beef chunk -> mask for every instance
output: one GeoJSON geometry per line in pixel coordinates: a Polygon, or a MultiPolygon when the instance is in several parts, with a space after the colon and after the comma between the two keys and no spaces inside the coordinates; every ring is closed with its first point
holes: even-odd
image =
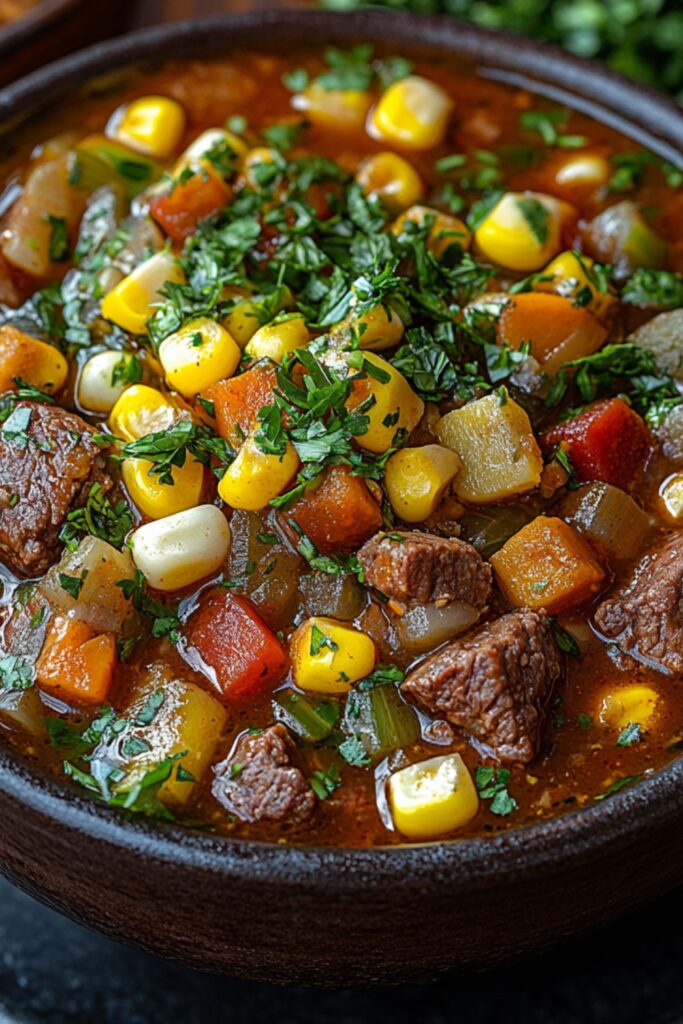
{"type": "Polygon", "coordinates": [[[316,797],[301,771],[291,763],[295,748],[285,727],[280,723],[257,734],[247,734],[240,739],[231,755],[217,767],[212,791],[216,799],[229,811],[245,822],[289,820],[296,823],[308,817],[314,809],[316,797]]]}
{"type": "Polygon", "coordinates": [[[503,616],[462,640],[452,642],[424,661],[408,675],[402,686],[403,693],[431,715],[444,718],[467,731],[481,750],[502,763],[530,763],[538,753],[543,715],[553,687],[561,674],[561,658],[553,638],[550,623],[546,616],[531,610],[520,610],[503,616]]]}
{"type": "Polygon", "coordinates": [[[93,430],[79,417],[57,406],[19,401],[0,431],[0,558],[18,576],[36,576],[44,572],[57,557],[60,549],[58,534],[68,512],[85,502],[93,482],[99,481],[106,490],[112,483],[104,473],[104,460],[100,449],[92,438],[93,430]]]}
{"type": "Polygon", "coordinates": [[[643,558],[630,579],[615,589],[599,606],[595,615],[595,625],[604,636],[616,642],[620,648],[664,671],[679,673],[683,671],[683,534],[677,534],[643,558]]]}
{"type": "Polygon", "coordinates": [[[471,545],[456,538],[447,538],[419,532],[401,532],[388,534],[377,534],[357,552],[368,583],[389,597],[405,602],[412,601],[417,603],[463,601],[482,609],[487,605],[491,588],[491,568],[471,545]]]}

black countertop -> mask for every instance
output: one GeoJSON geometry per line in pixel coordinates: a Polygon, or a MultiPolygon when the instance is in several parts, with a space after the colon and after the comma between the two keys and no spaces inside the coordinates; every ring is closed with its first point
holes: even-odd
{"type": "MultiPolygon", "coordinates": [[[[596,934],[530,962],[482,975],[472,975],[429,986],[370,991],[283,989],[195,973],[109,941],[65,919],[0,881],[0,1024],[222,1024],[370,1024],[376,1020],[392,1024],[617,1024],[683,1024],[683,889],[596,934]]],[[[305,945],[305,935],[292,939],[305,945]]]]}

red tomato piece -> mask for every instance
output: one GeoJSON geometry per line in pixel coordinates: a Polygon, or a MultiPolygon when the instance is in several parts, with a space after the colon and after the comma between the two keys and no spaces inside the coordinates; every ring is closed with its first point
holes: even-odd
{"type": "Polygon", "coordinates": [[[199,606],[188,619],[185,633],[188,644],[201,658],[202,668],[215,685],[220,699],[229,704],[253,699],[271,690],[286,677],[289,663],[286,649],[272,630],[268,627],[248,600],[218,587],[202,595],[199,606]]]}
{"type": "Polygon", "coordinates": [[[651,448],[651,439],[645,421],[625,402],[620,397],[597,402],[569,421],[557,425],[546,432],[542,439],[543,448],[550,450],[559,444],[567,451],[579,481],[602,481],[627,490],[635,481],[642,471],[651,448]]]}
{"type": "Polygon", "coordinates": [[[196,231],[199,222],[223,209],[229,203],[232,193],[231,188],[217,174],[208,173],[197,173],[184,182],[175,184],[170,191],[153,197],[150,203],[150,214],[170,238],[177,242],[183,242],[196,231]]]}

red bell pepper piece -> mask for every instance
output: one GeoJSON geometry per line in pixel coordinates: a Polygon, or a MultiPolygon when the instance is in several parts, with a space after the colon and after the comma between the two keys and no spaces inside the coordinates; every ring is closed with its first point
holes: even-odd
{"type": "Polygon", "coordinates": [[[175,183],[168,192],[153,197],[150,203],[150,214],[170,238],[177,242],[183,242],[196,231],[199,222],[223,209],[231,201],[232,189],[217,175],[207,171],[194,173],[187,181],[175,183]]]}
{"type": "Polygon", "coordinates": [[[632,486],[642,471],[651,447],[651,439],[645,421],[625,402],[620,397],[597,402],[572,419],[554,426],[543,435],[542,446],[549,451],[559,444],[567,452],[579,481],[601,481],[626,489],[632,486]]]}
{"type": "Polygon", "coordinates": [[[220,699],[229,704],[252,699],[270,691],[286,677],[289,664],[286,649],[247,599],[216,587],[202,595],[198,608],[192,613],[186,625],[187,658],[192,665],[201,669],[214,684],[220,699]]]}

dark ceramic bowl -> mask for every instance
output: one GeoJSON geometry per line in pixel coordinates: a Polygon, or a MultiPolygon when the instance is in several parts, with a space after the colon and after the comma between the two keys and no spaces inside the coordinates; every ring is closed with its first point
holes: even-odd
{"type": "MultiPolygon", "coordinates": [[[[7,749],[0,749],[0,867],[16,884],[56,908],[109,935],[201,968],[283,983],[360,985],[432,978],[450,969],[490,965],[536,951],[604,922],[683,881],[683,760],[599,804],[560,818],[488,838],[369,850],[291,848],[214,837],[169,826],[129,821],[53,779],[44,776],[7,749]]],[[[30,111],[101,72],[150,58],[236,49],[374,41],[408,54],[419,52],[468,58],[486,74],[524,84],[612,124],[639,143],[680,164],[683,160],[683,112],[668,100],[600,68],[524,40],[474,29],[455,21],[371,12],[340,14],[289,11],[220,18],[153,29],[98,46],[44,69],[0,93],[0,123],[30,111]]]]}

